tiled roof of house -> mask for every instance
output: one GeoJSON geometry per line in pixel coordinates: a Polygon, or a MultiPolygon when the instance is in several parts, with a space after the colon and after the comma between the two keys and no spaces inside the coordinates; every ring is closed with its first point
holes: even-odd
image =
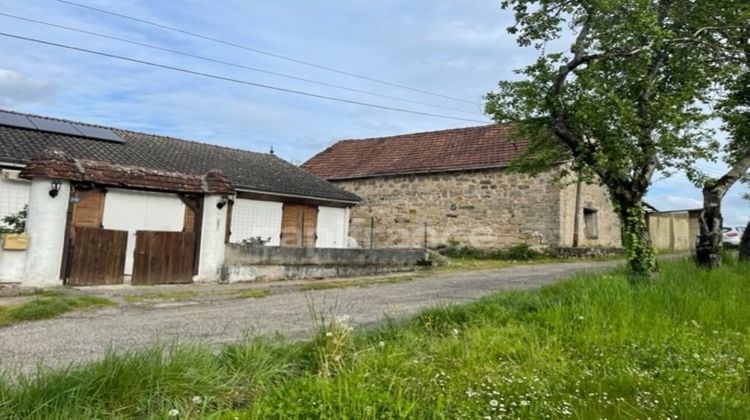
{"type": "Polygon", "coordinates": [[[369,177],[385,175],[425,173],[500,167],[507,166],[514,157],[528,145],[525,141],[509,141],[510,125],[493,125],[463,128],[358,140],[341,140],[301,165],[303,169],[328,180],[369,177]]]}
{"type": "Polygon", "coordinates": [[[52,133],[36,130],[0,125],[0,162],[25,164],[45,150],[53,149],[61,151],[73,158],[107,162],[117,165],[134,166],[168,172],[176,172],[201,176],[211,171],[218,170],[226,176],[238,190],[247,190],[286,195],[312,197],[327,200],[355,202],[361,200],[356,195],[343,191],[332,184],[305,171],[271,154],[258,153],[168,137],[112,128],[125,142],[121,143],[104,141],[78,136],[52,133]]]}

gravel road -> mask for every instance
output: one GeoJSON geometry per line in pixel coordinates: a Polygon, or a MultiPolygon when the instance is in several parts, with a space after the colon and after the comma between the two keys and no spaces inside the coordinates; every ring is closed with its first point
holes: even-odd
{"type": "Polygon", "coordinates": [[[312,328],[310,305],[318,312],[337,315],[348,314],[354,326],[372,325],[385,317],[402,317],[414,314],[425,308],[441,304],[466,302],[499,290],[531,288],[550,283],[575,273],[611,268],[622,263],[615,261],[602,262],[579,262],[522,266],[498,270],[433,275],[402,283],[374,285],[366,288],[356,287],[303,292],[289,291],[258,299],[240,299],[188,300],[159,305],[129,305],[69,315],[51,320],[24,323],[0,329],[0,362],[6,373],[31,372],[38,366],[53,368],[99,358],[109,349],[124,351],[156,343],[197,342],[214,345],[237,341],[247,334],[279,332],[292,339],[307,338],[312,328]]]}

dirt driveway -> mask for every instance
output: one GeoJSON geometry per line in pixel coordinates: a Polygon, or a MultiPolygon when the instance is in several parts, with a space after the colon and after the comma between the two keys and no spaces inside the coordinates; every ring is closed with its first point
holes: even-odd
{"type": "Polygon", "coordinates": [[[575,273],[610,268],[622,263],[615,261],[601,262],[580,262],[522,266],[499,270],[431,275],[410,281],[359,288],[355,287],[313,291],[287,291],[256,299],[239,299],[235,296],[211,299],[182,299],[155,305],[123,305],[111,308],[69,315],[51,320],[26,323],[0,329],[0,359],[5,372],[31,372],[39,363],[47,367],[57,367],[101,357],[109,349],[124,351],[156,343],[197,342],[214,345],[240,340],[246,334],[279,332],[293,339],[306,338],[313,327],[310,312],[311,305],[318,312],[350,315],[353,323],[359,326],[376,323],[385,316],[402,317],[414,314],[425,308],[441,304],[466,302],[499,290],[531,288],[550,283],[575,273]]]}

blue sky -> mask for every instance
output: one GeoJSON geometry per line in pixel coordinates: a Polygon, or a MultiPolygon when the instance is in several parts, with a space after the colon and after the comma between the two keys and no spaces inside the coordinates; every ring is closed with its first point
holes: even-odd
{"type": "MultiPolygon", "coordinates": [[[[498,0],[397,0],[277,1],[203,0],[145,1],[76,0],[84,3],[268,51],[467,100],[475,104],[449,100],[332,73],[104,15],[51,0],[3,0],[0,11],[237,63],[459,110],[448,110],[365,95],[281,78],[20,21],[0,16],[2,31],[225,76],[354,100],[485,121],[490,121],[481,114],[481,96],[494,88],[499,80],[515,78],[512,70],[532,61],[537,52],[519,48],[505,31],[513,15],[500,9],[498,0]]],[[[413,115],[315,99],[193,76],[0,37],[0,108],[73,119],[186,138],[263,152],[273,147],[279,156],[299,164],[338,139],[367,137],[473,125],[478,123],[413,115]]],[[[665,179],[658,177],[647,199],[660,210],[700,207],[700,191],[679,174],[665,179]]],[[[726,224],[746,224],[750,215],[750,205],[740,197],[749,188],[736,185],[725,200],[726,224]]],[[[715,175],[723,171],[724,165],[703,161],[700,165],[715,175]]]]}

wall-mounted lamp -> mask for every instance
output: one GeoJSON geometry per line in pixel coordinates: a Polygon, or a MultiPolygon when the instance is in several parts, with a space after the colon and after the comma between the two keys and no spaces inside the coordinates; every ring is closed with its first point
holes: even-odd
{"type": "Polygon", "coordinates": [[[229,197],[226,195],[222,195],[219,201],[216,205],[217,209],[221,209],[227,205],[229,201],[229,197]]]}
{"type": "Polygon", "coordinates": [[[51,187],[49,191],[49,196],[53,198],[54,198],[58,195],[61,188],[62,184],[60,180],[53,180],[51,183],[51,187]]]}

